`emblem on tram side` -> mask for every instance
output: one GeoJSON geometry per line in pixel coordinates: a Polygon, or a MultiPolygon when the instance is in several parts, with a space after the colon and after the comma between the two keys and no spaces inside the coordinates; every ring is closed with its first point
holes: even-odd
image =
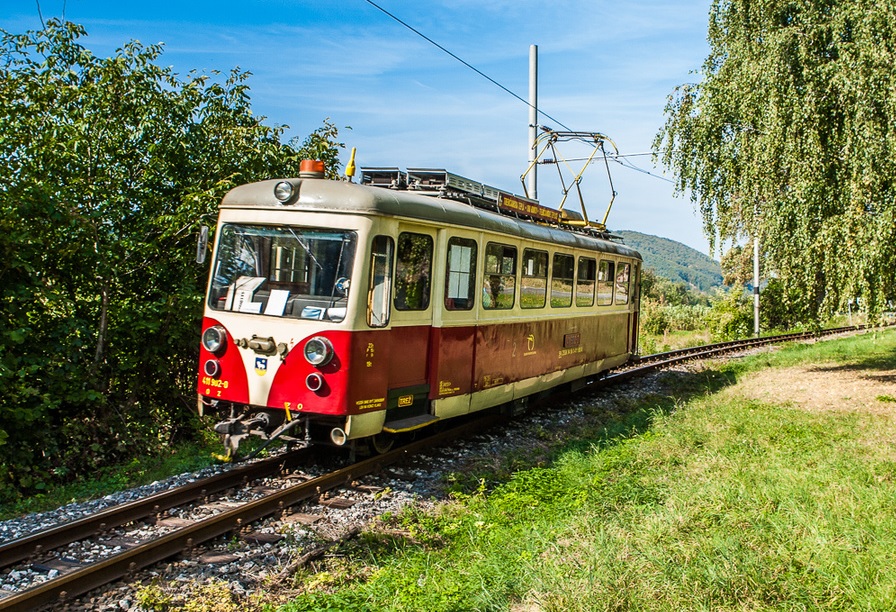
{"type": "Polygon", "coordinates": [[[263,357],[255,357],[255,372],[260,376],[264,376],[267,371],[267,358],[263,357]]]}
{"type": "Polygon", "coordinates": [[[531,356],[537,354],[536,345],[536,338],[534,334],[530,334],[526,337],[527,345],[527,350],[524,354],[524,356],[531,356]]]}

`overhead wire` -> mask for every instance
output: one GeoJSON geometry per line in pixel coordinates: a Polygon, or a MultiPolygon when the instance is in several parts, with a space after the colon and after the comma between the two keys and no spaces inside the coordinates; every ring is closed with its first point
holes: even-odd
{"type": "MultiPolygon", "coordinates": [[[[628,161],[615,158],[611,156],[609,158],[621,166],[647,175],[674,185],[676,182],[663,176],[658,175],[637,166],[628,161]]],[[[627,156],[618,156],[622,158],[627,156]]]]}
{"type": "MultiPolygon", "coordinates": [[[[614,162],[625,168],[639,172],[660,180],[673,184],[676,183],[672,180],[639,167],[627,160],[627,158],[638,157],[653,156],[652,152],[640,152],[640,153],[604,155],[591,159],[590,164],[600,160],[609,160],[614,162]]],[[[569,158],[565,161],[587,161],[590,158],[580,157],[578,158],[569,158]]]]}
{"type": "Polygon", "coordinates": [[[522,102],[547,118],[568,130],[572,131],[569,127],[547,113],[535,107],[526,100],[505,86],[472,65],[424,34],[371,0],[364,0],[369,4],[444,52],[518,100],[522,102]]]}
{"type": "MultiPolygon", "coordinates": [[[[534,106],[529,102],[499,82],[455,54],[448,49],[407,23],[372,0],[364,0],[369,4],[401,25],[414,33],[487,80],[541,115],[569,131],[573,130],[557,119],[541,109],[534,106]]],[[[620,161],[617,157],[633,157],[639,155],[649,155],[645,154],[634,154],[626,156],[606,156],[622,166],[670,183],[675,183],[664,177],[656,175],[633,164],[620,161]]],[[[592,146],[599,146],[595,143],[590,142],[592,146]]]]}

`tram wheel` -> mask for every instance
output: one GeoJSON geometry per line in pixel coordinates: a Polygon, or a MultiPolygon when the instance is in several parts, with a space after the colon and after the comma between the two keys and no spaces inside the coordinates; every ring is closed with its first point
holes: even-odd
{"type": "Polygon", "coordinates": [[[372,451],[376,454],[384,454],[390,451],[393,447],[396,439],[396,435],[386,432],[382,432],[375,435],[370,438],[370,446],[372,451]]]}

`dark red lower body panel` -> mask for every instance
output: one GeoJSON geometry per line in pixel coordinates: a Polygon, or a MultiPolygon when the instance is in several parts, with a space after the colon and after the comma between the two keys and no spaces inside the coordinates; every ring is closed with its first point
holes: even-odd
{"type": "MultiPolygon", "coordinates": [[[[334,347],[335,356],[330,363],[319,367],[308,364],[303,355],[305,339],[297,343],[282,360],[279,355],[267,358],[278,360],[276,373],[271,376],[265,400],[251,403],[297,412],[337,416],[386,409],[390,392],[394,395],[406,390],[413,395],[428,387],[428,397],[433,400],[472,393],[540,376],[631,352],[633,313],[621,312],[605,315],[441,328],[428,326],[394,327],[388,330],[341,331],[328,330],[312,335],[326,337],[334,347]],[[311,373],[323,378],[323,385],[316,391],[310,390],[306,381],[311,373]]],[[[231,340],[229,348],[220,356],[222,375],[216,379],[200,374],[198,390],[202,396],[240,403],[250,403],[248,377],[257,375],[246,371],[245,362],[231,340]]],[[[214,357],[202,348],[203,359],[214,357]]],[[[253,377],[252,384],[256,389],[262,383],[253,377]]],[[[206,325],[218,323],[207,318],[206,325]]]]}

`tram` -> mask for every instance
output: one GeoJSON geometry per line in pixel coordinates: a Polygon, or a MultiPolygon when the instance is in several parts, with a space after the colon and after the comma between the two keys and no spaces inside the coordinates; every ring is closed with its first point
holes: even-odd
{"type": "Polygon", "coordinates": [[[198,380],[199,411],[220,415],[214,430],[223,435],[228,457],[235,456],[241,442],[250,436],[302,445],[320,443],[343,445],[366,441],[378,452],[388,449],[396,435],[469,413],[498,407],[515,411],[524,409],[532,398],[563,385],[577,386],[631,359],[636,352],[641,256],[600,227],[593,227],[576,212],[550,209],[539,203],[439,169],[362,168],[361,180],[326,180],[321,162],[303,162],[299,177],[244,184],[227,193],[221,202],[203,319],[198,380]]]}

